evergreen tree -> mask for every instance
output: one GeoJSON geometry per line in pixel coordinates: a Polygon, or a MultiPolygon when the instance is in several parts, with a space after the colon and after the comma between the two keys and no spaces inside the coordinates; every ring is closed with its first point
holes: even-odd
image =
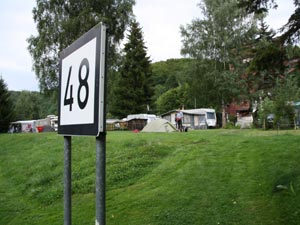
{"type": "Polygon", "coordinates": [[[258,38],[255,40],[259,41],[261,40],[272,41],[274,36],[276,35],[275,31],[273,29],[269,29],[269,27],[264,20],[264,18],[261,18],[259,22],[258,38]]]}
{"type": "Polygon", "coordinates": [[[0,120],[0,132],[7,132],[9,127],[10,121],[11,123],[14,119],[14,115],[13,104],[10,98],[10,95],[7,86],[4,81],[2,77],[0,77],[0,120]]]}
{"type": "Polygon", "coordinates": [[[153,96],[152,79],[152,73],[150,65],[150,60],[147,54],[146,49],[143,38],[142,30],[139,26],[139,23],[133,20],[130,26],[129,34],[127,37],[128,41],[124,47],[124,55],[120,69],[119,74],[118,80],[116,82],[113,95],[114,95],[114,101],[111,107],[112,107],[110,111],[113,115],[121,118],[125,117],[129,114],[145,113],[149,112],[151,105],[151,97],[153,96]]]}
{"type": "Polygon", "coordinates": [[[268,96],[268,94],[272,93],[278,79],[283,76],[285,69],[284,61],[287,59],[286,51],[286,47],[280,45],[276,40],[274,31],[268,27],[262,18],[260,21],[260,23],[256,39],[251,44],[246,47],[248,52],[247,59],[249,59],[245,63],[246,68],[244,76],[245,81],[245,87],[251,99],[258,101],[259,98],[264,98],[268,96]]]}
{"type": "MultiPolygon", "coordinates": [[[[290,15],[290,17],[286,24],[285,24],[278,30],[280,34],[280,36],[276,38],[281,44],[292,43],[299,43],[300,33],[300,2],[299,0],[295,0],[293,1],[295,8],[294,12],[290,15]]],[[[240,7],[245,9],[249,14],[255,13],[256,14],[260,14],[268,12],[270,8],[275,8],[279,7],[276,0],[238,0],[239,4],[240,7]]]]}

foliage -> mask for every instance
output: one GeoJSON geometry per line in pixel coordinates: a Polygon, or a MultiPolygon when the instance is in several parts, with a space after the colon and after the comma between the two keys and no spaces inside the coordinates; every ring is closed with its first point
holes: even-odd
{"type": "Polygon", "coordinates": [[[160,114],[169,111],[178,107],[183,104],[187,108],[193,107],[194,100],[191,94],[190,89],[192,83],[194,82],[192,78],[194,63],[195,65],[195,59],[180,58],[182,59],[169,59],[165,61],[156,62],[151,64],[152,70],[154,93],[153,100],[155,103],[154,107],[156,112],[160,114]],[[178,95],[186,97],[180,97],[178,100],[178,95]],[[182,94],[178,93],[182,92],[182,94]]]}
{"type": "Polygon", "coordinates": [[[156,104],[157,113],[160,114],[176,109],[181,108],[179,107],[184,106],[186,108],[191,108],[191,100],[188,94],[189,86],[186,82],[186,84],[178,86],[178,87],[171,89],[164,93],[157,99],[156,104]]]}
{"type": "Polygon", "coordinates": [[[215,62],[211,60],[197,60],[192,68],[193,72],[190,78],[190,94],[193,99],[195,104],[196,109],[198,105],[202,108],[216,106],[221,104],[221,103],[217,97],[218,93],[219,94],[216,90],[217,84],[217,79],[219,79],[221,71],[217,70],[215,67],[215,62]]]}
{"type": "Polygon", "coordinates": [[[152,79],[152,73],[150,65],[150,60],[147,54],[145,44],[143,38],[142,30],[139,26],[139,23],[135,21],[132,21],[130,27],[128,38],[127,36],[128,41],[125,45],[124,50],[124,54],[118,76],[117,81],[114,87],[114,101],[111,107],[110,112],[114,115],[120,118],[126,117],[129,114],[147,113],[149,111],[148,109],[152,104],[151,99],[153,94],[152,79]]]}
{"type": "Polygon", "coordinates": [[[292,102],[300,99],[300,89],[296,81],[295,77],[291,76],[291,74],[286,74],[286,77],[283,79],[277,79],[275,88],[274,88],[273,92],[268,94],[268,97],[264,98],[260,106],[259,113],[260,118],[263,123],[263,127],[267,129],[267,117],[271,114],[275,115],[272,122],[274,126],[279,126],[282,128],[287,128],[292,127],[295,121],[295,114],[293,106],[291,104],[292,102]]]}
{"type": "Polygon", "coordinates": [[[154,99],[156,99],[162,94],[170,89],[178,87],[179,85],[183,85],[186,82],[190,83],[191,81],[190,76],[192,72],[192,68],[195,61],[194,59],[186,58],[182,58],[180,59],[169,59],[165,61],[156,62],[151,64],[152,69],[153,83],[155,87],[155,92],[154,99]]]}
{"type": "Polygon", "coordinates": [[[232,54],[238,54],[239,48],[247,42],[247,40],[252,39],[254,34],[256,22],[253,18],[246,16],[241,9],[239,9],[235,0],[227,0],[224,2],[204,0],[200,7],[204,18],[194,20],[185,27],[181,26],[181,33],[183,40],[182,39],[183,46],[181,51],[183,55],[188,55],[194,58],[203,59],[211,59],[217,62],[228,63],[232,62],[232,54]]]}
{"type": "Polygon", "coordinates": [[[294,119],[295,115],[293,106],[289,104],[281,99],[279,100],[277,100],[274,105],[274,112],[275,116],[274,120],[274,124],[281,128],[285,129],[286,128],[294,127],[294,119]]]}
{"type": "MultiPolygon", "coordinates": [[[[198,104],[202,106],[211,106],[217,109],[221,106],[232,101],[245,100],[257,101],[260,97],[264,98],[269,94],[275,95],[278,80],[282,80],[293,69],[298,72],[297,68],[287,67],[288,61],[299,57],[297,46],[283,44],[290,41],[282,41],[282,37],[275,37],[275,31],[269,29],[264,21],[265,13],[271,7],[277,7],[276,2],[272,0],[252,1],[247,0],[235,1],[228,0],[224,2],[212,1],[203,1],[200,5],[204,17],[193,21],[185,27],[181,27],[181,32],[183,40],[182,54],[191,56],[197,60],[198,65],[194,66],[191,74],[190,93],[198,104]],[[261,9],[261,13],[252,14],[248,12],[257,12],[261,9]],[[260,28],[256,27],[260,21],[260,28]],[[243,11],[246,7],[247,12],[243,11]]],[[[299,79],[294,79],[299,88],[299,79]]],[[[299,7],[299,2],[295,1],[296,8],[299,7]]],[[[292,18],[297,20],[296,15],[292,18]]]]}
{"type": "Polygon", "coordinates": [[[12,91],[10,92],[12,101],[14,106],[15,118],[17,120],[31,120],[44,118],[48,115],[57,115],[57,103],[53,105],[53,102],[57,102],[57,96],[48,95],[42,94],[38,92],[24,91],[12,91]]]}
{"type": "Polygon", "coordinates": [[[7,86],[3,78],[0,76],[0,119],[0,133],[8,131],[9,125],[14,119],[14,109],[12,100],[10,98],[10,94],[8,90],[7,86]]]}
{"type": "Polygon", "coordinates": [[[278,80],[277,83],[274,93],[275,97],[274,100],[274,108],[275,118],[274,122],[280,124],[281,127],[290,127],[293,125],[295,117],[294,107],[290,104],[294,101],[300,99],[300,89],[298,85],[297,87],[297,82],[295,82],[295,78],[287,76],[284,80],[278,80]]]}
{"type": "Polygon", "coordinates": [[[59,0],[37,0],[37,5],[33,10],[33,18],[37,25],[38,34],[35,36],[32,35],[28,40],[29,45],[28,48],[33,60],[33,67],[40,84],[40,88],[42,92],[52,91],[56,89],[58,85],[59,63],[59,53],[95,25],[101,22],[109,27],[108,32],[110,50],[109,50],[111,66],[113,66],[113,56],[116,52],[116,46],[123,38],[125,30],[129,21],[132,16],[132,7],[136,2],[133,0],[84,0],[86,1],[76,0],[65,1],[59,0]]]}
{"type": "Polygon", "coordinates": [[[270,73],[275,70],[283,72],[284,67],[283,63],[286,58],[285,57],[285,49],[282,48],[275,43],[264,41],[260,41],[255,51],[254,57],[250,64],[248,68],[248,72],[254,72],[267,70],[270,73]]]}
{"type": "MultiPolygon", "coordinates": [[[[299,43],[300,31],[300,1],[298,0],[293,1],[293,2],[295,6],[295,10],[291,15],[287,23],[284,25],[282,27],[279,31],[281,32],[280,36],[277,39],[282,43],[280,44],[289,43],[299,43]]],[[[258,14],[265,13],[271,8],[276,8],[281,6],[276,4],[276,0],[239,0],[239,5],[240,7],[245,9],[248,13],[254,13],[258,14]]]]}
{"type": "MultiPolygon", "coordinates": [[[[290,118],[289,122],[284,122],[292,124],[292,113],[287,104],[287,102],[299,99],[299,70],[294,62],[298,60],[300,55],[299,52],[299,47],[291,45],[282,46],[281,44],[274,39],[274,32],[271,30],[269,31],[267,26],[262,22],[259,32],[259,36],[253,44],[251,53],[252,55],[244,76],[246,81],[245,86],[248,91],[249,95],[252,100],[257,101],[260,99],[270,98],[276,106],[277,112],[273,106],[273,111],[267,113],[275,113],[275,120],[278,121],[288,117],[290,118]],[[281,115],[280,110],[286,110],[287,115],[281,115]]],[[[262,121],[264,121],[264,127],[267,114],[260,112],[262,121]]]]}
{"type": "Polygon", "coordinates": [[[194,71],[192,75],[191,92],[198,105],[218,108],[239,98],[244,96],[244,85],[240,84],[244,82],[241,78],[243,74],[243,66],[242,62],[244,53],[244,46],[252,42],[256,33],[256,18],[245,15],[238,6],[236,0],[228,0],[224,2],[206,0],[200,6],[204,17],[200,19],[196,19],[185,27],[181,27],[181,33],[183,40],[182,54],[191,56],[197,60],[198,65],[194,66],[194,71]]]}
{"type": "Polygon", "coordinates": [[[268,12],[268,9],[271,8],[277,8],[278,6],[275,2],[275,0],[239,0],[239,4],[240,6],[245,8],[249,13],[254,13],[252,12],[259,13],[264,13],[268,12]]]}
{"type": "Polygon", "coordinates": [[[286,74],[284,78],[282,79],[278,79],[277,82],[276,86],[274,90],[274,99],[281,100],[285,102],[290,102],[295,100],[300,99],[300,89],[298,81],[300,73],[300,70],[297,75],[295,74],[286,74]]]}
{"type": "MultiPolygon", "coordinates": [[[[300,58],[300,46],[294,45],[287,45],[286,48],[287,58],[290,59],[295,59],[300,58]]],[[[300,69],[300,65],[298,65],[298,69],[300,69]]]]}
{"type": "MultiPolygon", "coordinates": [[[[261,25],[258,31],[258,36],[256,40],[251,44],[249,52],[250,52],[249,56],[251,59],[247,66],[246,72],[247,87],[249,94],[254,98],[258,99],[257,93],[262,93],[263,90],[265,94],[266,93],[271,92],[276,85],[276,80],[284,73],[285,67],[284,63],[287,59],[286,52],[286,48],[282,46],[277,42],[273,40],[274,34],[273,30],[269,30],[265,23],[261,19],[261,25]]],[[[262,96],[263,98],[266,96],[262,96]]]]}
{"type": "MultiPolygon", "coordinates": [[[[274,121],[269,121],[273,124],[268,124],[268,120],[268,116],[274,115],[274,101],[270,100],[269,96],[268,98],[267,96],[259,106],[259,113],[258,117],[263,128],[263,129],[272,128],[269,126],[273,126],[274,125],[274,121]]],[[[270,120],[273,120],[275,118],[270,118],[270,120]]]]}
{"type": "MultiPolygon", "coordinates": [[[[138,225],[142,224],[175,225],[191,224],[196,225],[227,224],[240,224],[247,225],[262,224],[266,225],[299,224],[300,179],[299,131],[292,131],[220,130],[204,130],[184,133],[158,133],[108,132],[107,136],[106,175],[106,216],[107,224],[115,225],[119,224],[138,225]]],[[[53,133],[0,135],[0,191],[1,195],[0,214],[0,224],[53,225],[61,224],[63,220],[63,142],[61,137],[53,133]]],[[[95,221],[95,139],[88,137],[72,137],[72,225],[93,224],[95,221]]]]}
{"type": "Polygon", "coordinates": [[[163,113],[177,108],[183,104],[185,108],[212,107],[219,109],[223,101],[230,102],[233,98],[238,99],[244,97],[244,93],[242,89],[244,80],[240,79],[241,71],[237,68],[234,70],[224,69],[224,63],[216,63],[215,61],[207,59],[172,59],[164,62],[160,62],[152,64],[154,77],[155,89],[156,109],[158,113],[163,113]]]}
{"type": "Polygon", "coordinates": [[[41,97],[40,93],[36,92],[24,91],[20,91],[22,92],[12,92],[12,97],[14,100],[15,109],[16,115],[17,120],[26,120],[39,119],[41,114],[41,110],[40,105],[41,101],[41,97]]]}

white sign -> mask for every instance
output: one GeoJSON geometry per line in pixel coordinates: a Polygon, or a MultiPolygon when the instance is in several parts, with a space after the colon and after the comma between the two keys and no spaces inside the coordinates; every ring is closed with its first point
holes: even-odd
{"type": "Polygon", "coordinates": [[[61,53],[60,70],[60,85],[59,108],[59,120],[58,133],[66,135],[92,135],[97,136],[100,132],[104,130],[105,125],[103,119],[104,115],[104,101],[105,55],[105,43],[106,35],[105,27],[100,24],[81,37],[61,53]]]}
{"type": "Polygon", "coordinates": [[[96,38],[92,40],[64,59],[62,61],[62,72],[65,76],[62,77],[61,84],[61,91],[60,102],[61,116],[60,125],[87,124],[92,124],[94,121],[94,112],[95,74],[95,67],[96,45],[96,38]]]}

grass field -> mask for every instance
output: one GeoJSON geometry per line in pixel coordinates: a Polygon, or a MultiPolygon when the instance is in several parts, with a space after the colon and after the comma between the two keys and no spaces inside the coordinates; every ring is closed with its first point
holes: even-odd
{"type": "MultiPolygon", "coordinates": [[[[107,206],[106,211],[107,225],[229,225],[295,225],[300,223],[300,131],[219,130],[192,131],[185,133],[153,133],[107,132],[107,206]]],[[[63,137],[53,133],[41,133],[37,134],[0,134],[0,225],[22,224],[27,225],[63,225],[63,137]]],[[[73,225],[95,224],[95,137],[72,137],[72,144],[72,211],[73,225]]]]}

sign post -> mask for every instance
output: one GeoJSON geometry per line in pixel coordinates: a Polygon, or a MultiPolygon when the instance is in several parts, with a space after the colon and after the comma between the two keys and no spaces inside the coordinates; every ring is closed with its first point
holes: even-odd
{"type": "Polygon", "coordinates": [[[106,204],[105,199],[105,188],[106,184],[105,180],[106,162],[106,137],[105,133],[100,133],[100,134],[96,139],[96,225],[104,225],[106,224],[105,219],[105,208],[106,204]]]}
{"type": "Polygon", "coordinates": [[[64,136],[64,160],[65,164],[64,169],[64,225],[71,225],[71,136],[75,135],[92,136],[96,136],[96,225],[105,225],[105,191],[106,137],[105,97],[106,93],[105,87],[106,67],[106,26],[99,24],[93,28],[78,39],[68,47],[62,51],[60,59],[60,70],[59,85],[60,83],[58,133],[64,136]]]}
{"type": "Polygon", "coordinates": [[[71,225],[71,136],[64,136],[64,225],[71,225]]]}

